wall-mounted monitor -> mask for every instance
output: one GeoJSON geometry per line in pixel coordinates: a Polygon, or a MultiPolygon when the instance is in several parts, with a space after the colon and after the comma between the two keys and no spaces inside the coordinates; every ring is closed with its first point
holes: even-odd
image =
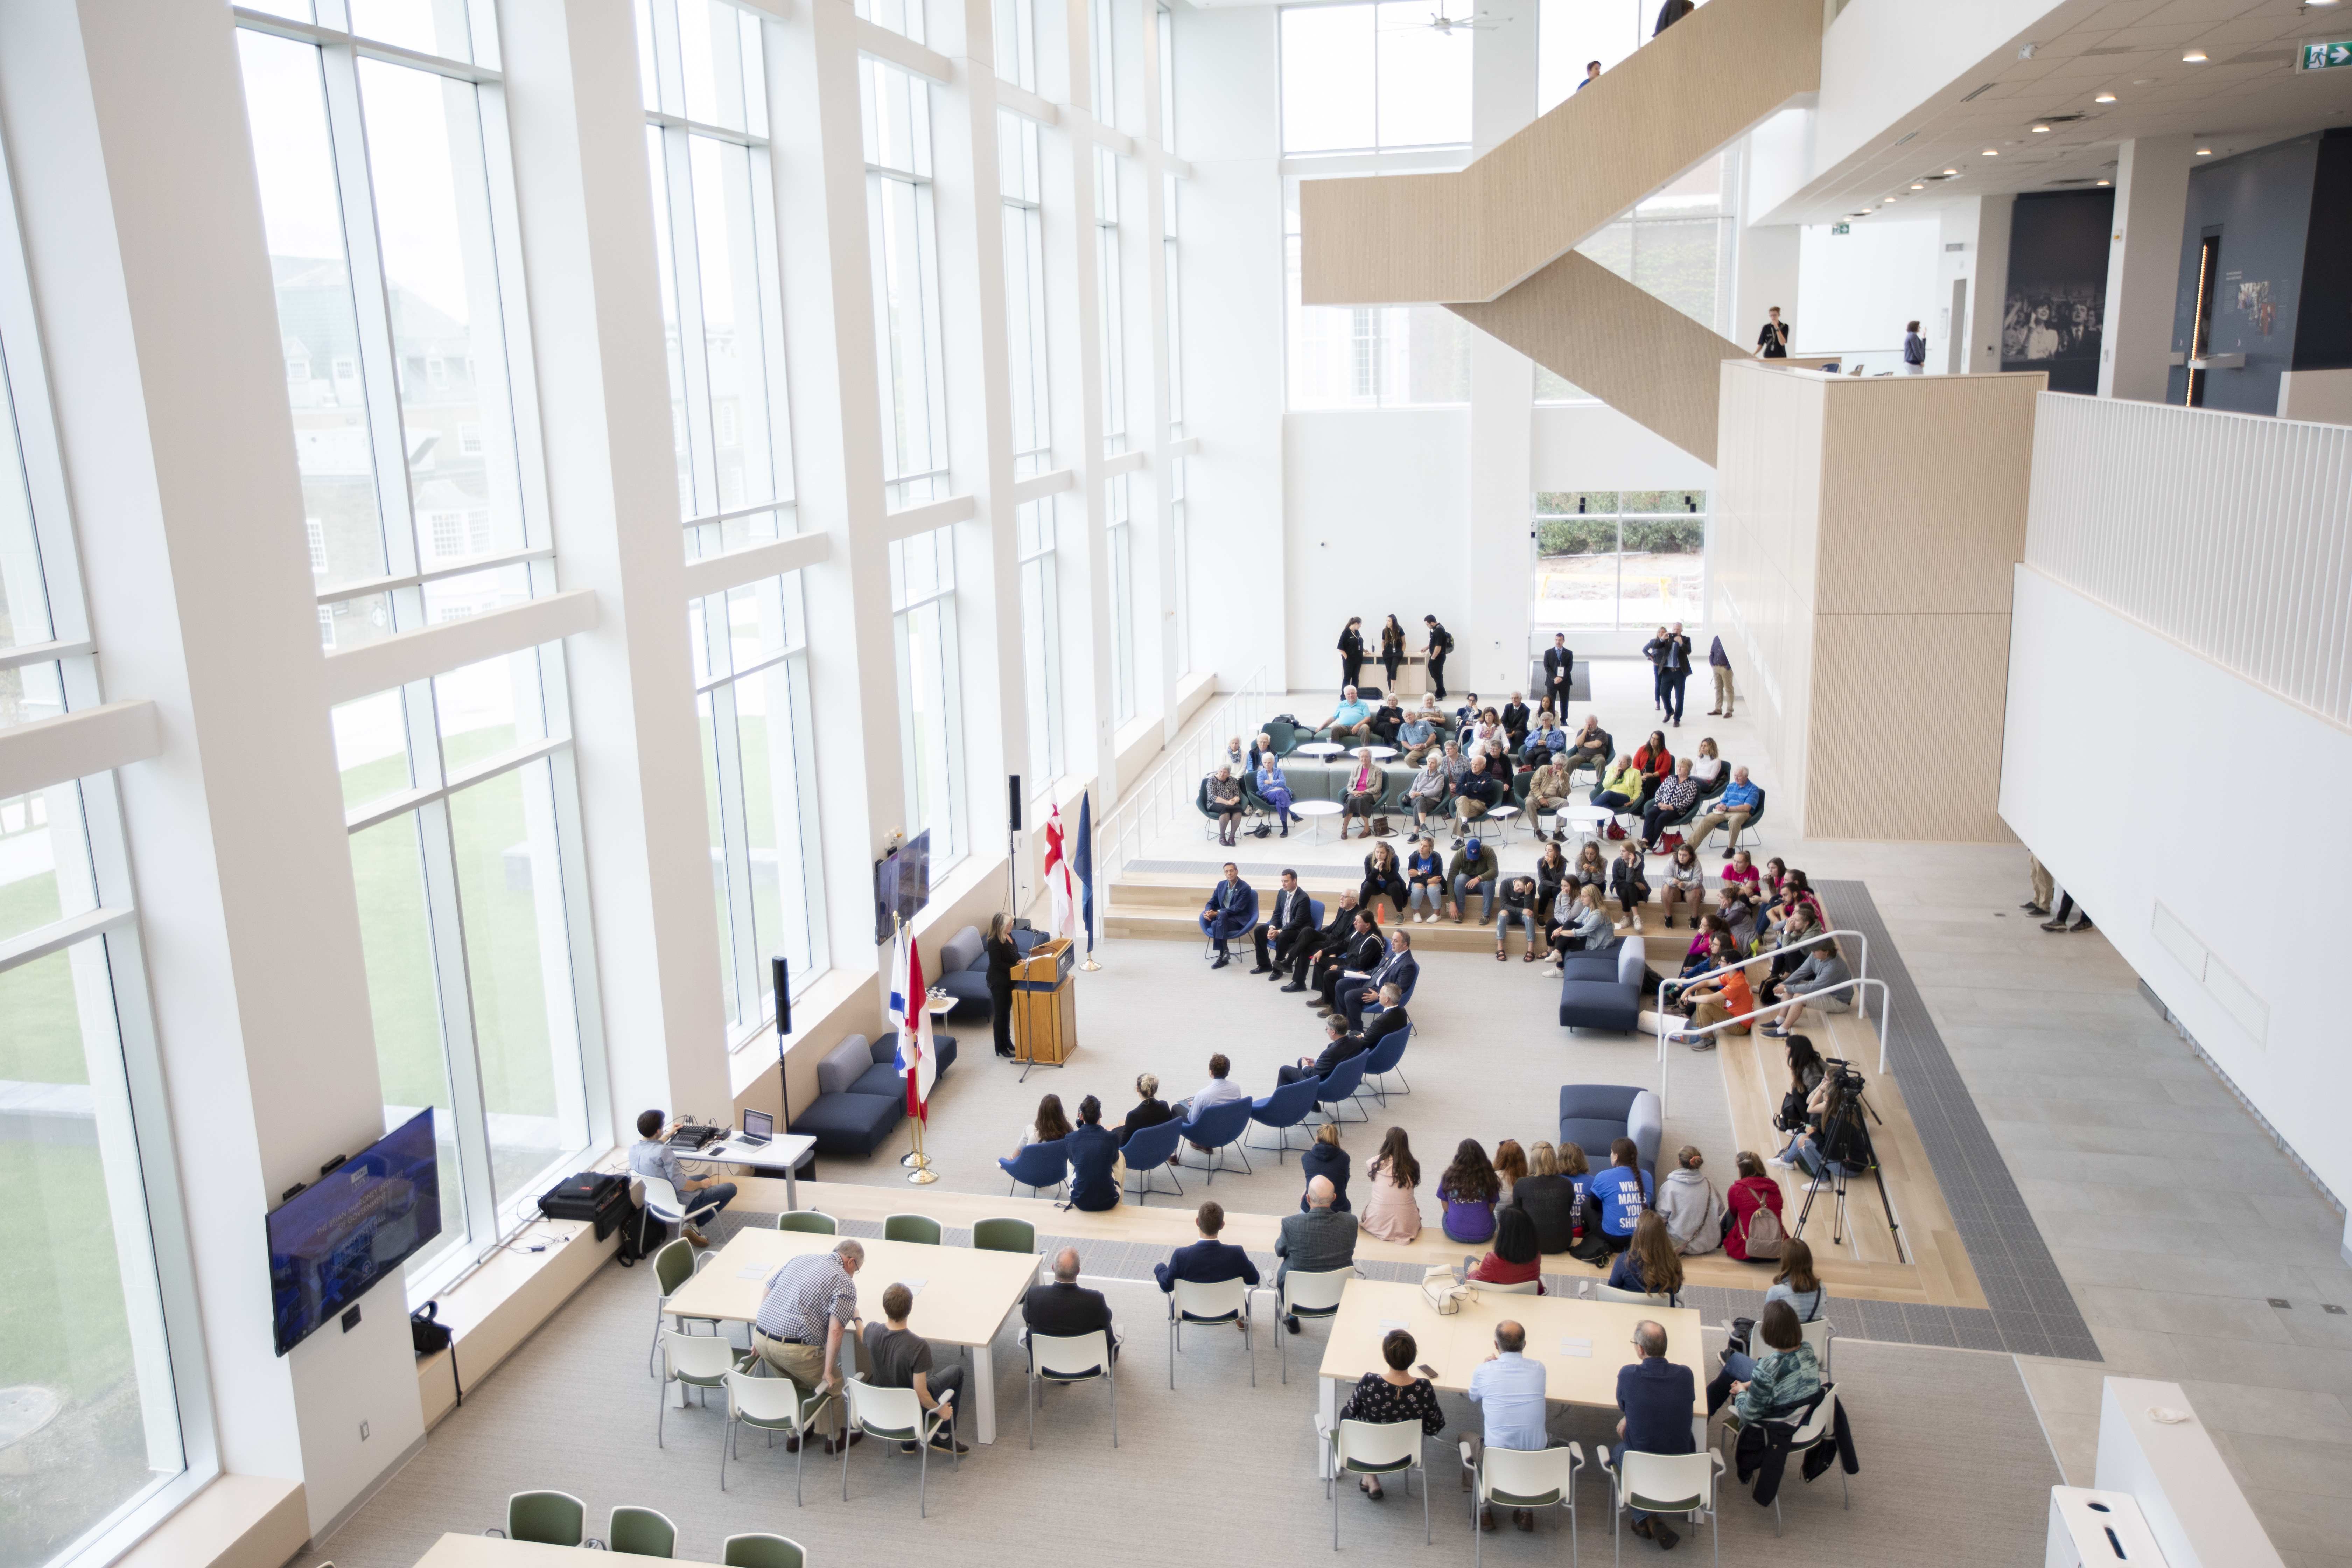
{"type": "Polygon", "coordinates": [[[910,921],[928,902],[929,894],[929,836],[928,830],[917,835],[876,864],[877,944],[891,941],[897,921],[910,921]]]}
{"type": "Polygon", "coordinates": [[[364,1292],[386,1278],[397,1278],[404,1262],[441,1232],[434,1112],[428,1108],[267,1215],[277,1353],[280,1355],[349,1308],[364,1292]]]}

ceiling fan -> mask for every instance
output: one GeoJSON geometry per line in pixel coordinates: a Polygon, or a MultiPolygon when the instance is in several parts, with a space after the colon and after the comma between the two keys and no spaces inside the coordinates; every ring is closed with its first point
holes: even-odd
{"type": "Polygon", "coordinates": [[[1451,16],[1446,10],[1444,0],[1441,0],[1440,8],[1425,22],[1384,28],[1388,31],[1420,30],[1433,30],[1443,36],[1464,30],[1495,30],[1500,24],[1512,20],[1510,16],[1495,17],[1491,12],[1482,11],[1458,18],[1451,16]]]}

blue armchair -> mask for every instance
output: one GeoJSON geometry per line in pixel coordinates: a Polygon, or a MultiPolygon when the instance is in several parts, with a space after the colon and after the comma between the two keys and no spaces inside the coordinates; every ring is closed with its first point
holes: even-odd
{"type": "Polygon", "coordinates": [[[1203,910],[1195,917],[1207,941],[1223,940],[1229,942],[1246,936],[1255,926],[1257,916],[1256,890],[1244,882],[1244,892],[1237,901],[1218,911],[1203,910]]]}
{"type": "MultiPolygon", "coordinates": [[[[1366,1079],[1381,1077],[1398,1070],[1402,1058],[1413,1032],[1414,1026],[1409,1021],[1406,1026],[1385,1037],[1371,1048],[1356,1058],[1361,1063],[1360,1077],[1366,1079]]],[[[1385,1107],[1387,1092],[1383,1085],[1368,1085],[1369,1089],[1385,1107]]],[[[1408,1084],[1400,1093],[1410,1092],[1408,1084]]]]}
{"type": "Polygon", "coordinates": [[[1013,1158],[999,1158],[998,1163],[1012,1180],[1008,1194],[1019,1184],[1031,1185],[1034,1194],[1046,1185],[1055,1185],[1058,1198],[1067,1170],[1067,1159],[1063,1140],[1025,1145],[1013,1158]]]}
{"type": "Polygon", "coordinates": [[[1282,1136],[1277,1148],[1279,1163],[1287,1156],[1287,1129],[1302,1124],[1314,1108],[1320,1080],[1303,1078],[1279,1087],[1272,1094],[1254,1100],[1250,1121],[1277,1131],[1282,1136]]]}
{"type": "MultiPolygon", "coordinates": [[[[1250,1122],[1254,1107],[1249,1100],[1238,1099],[1215,1105],[1186,1121],[1180,1131],[1182,1139],[1212,1153],[1207,1180],[1212,1184],[1224,1148],[1239,1142],[1250,1122]]],[[[1244,1173],[1250,1173],[1249,1163],[1244,1154],[1244,1173]]]]}
{"type": "MultiPolygon", "coordinates": [[[[1140,1203],[1147,1203],[1155,1174],[1169,1168],[1169,1161],[1177,1150],[1184,1123],[1172,1119],[1135,1131],[1128,1139],[1121,1151],[1129,1174],[1143,1173],[1143,1184],[1128,1190],[1140,1203]]],[[[1177,1181],[1175,1195],[1182,1196],[1181,1181],[1177,1181]]]]}
{"type": "MultiPolygon", "coordinates": [[[[1345,1120],[1338,1114],[1339,1110],[1351,1102],[1360,1087],[1365,1068],[1366,1053],[1360,1053],[1335,1065],[1328,1076],[1319,1081],[1315,1098],[1318,1104],[1334,1122],[1345,1120]]],[[[1369,1121],[1369,1116],[1360,1112],[1359,1120],[1369,1121]]]]}

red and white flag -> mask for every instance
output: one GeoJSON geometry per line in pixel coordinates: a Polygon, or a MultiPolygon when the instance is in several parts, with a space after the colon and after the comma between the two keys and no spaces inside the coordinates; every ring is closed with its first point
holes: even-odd
{"type": "Polygon", "coordinates": [[[1076,941],[1080,935],[1080,899],[1057,804],[1053,809],[1045,828],[1046,851],[1044,867],[1051,910],[1046,933],[1047,939],[1066,938],[1076,941]]]}
{"type": "Polygon", "coordinates": [[[906,1080],[908,1112],[919,1121],[927,1121],[927,1100],[937,1074],[919,950],[901,928],[897,939],[889,1009],[899,1027],[896,1066],[906,1080]]]}

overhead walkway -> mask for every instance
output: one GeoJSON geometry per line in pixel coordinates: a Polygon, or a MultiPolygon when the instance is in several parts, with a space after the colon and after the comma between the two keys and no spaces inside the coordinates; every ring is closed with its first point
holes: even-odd
{"type": "Polygon", "coordinates": [[[1717,363],[1746,351],[1574,251],[1574,247],[1790,103],[1820,88],[1822,0],[1714,0],[1460,172],[1302,181],[1302,301],[1308,305],[1442,304],[1711,465],[1716,458],[1717,363]]]}

